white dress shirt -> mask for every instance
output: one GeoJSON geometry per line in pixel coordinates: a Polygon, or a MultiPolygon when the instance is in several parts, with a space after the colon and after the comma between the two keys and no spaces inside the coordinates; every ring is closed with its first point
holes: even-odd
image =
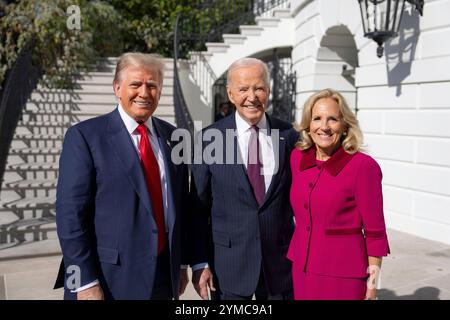
{"type": "MultiPolygon", "coordinates": [[[[259,129],[259,136],[258,134],[260,149],[260,159],[261,159],[265,185],[265,191],[268,191],[275,169],[275,159],[272,139],[268,133],[269,131],[266,115],[264,115],[256,125],[259,129]]],[[[250,129],[251,125],[246,122],[239,114],[238,112],[235,112],[236,124],[237,129],[236,133],[238,141],[241,159],[247,169],[248,151],[248,146],[251,133],[250,129]]]]}
{"type": "MultiPolygon", "coordinates": [[[[149,134],[149,140],[153,151],[157,160],[159,167],[162,191],[163,203],[164,214],[165,220],[166,232],[168,232],[167,225],[168,227],[167,214],[168,210],[167,183],[167,176],[165,170],[165,165],[163,155],[159,145],[155,130],[152,123],[151,116],[145,123],[149,134]]],[[[127,114],[120,104],[118,106],[118,110],[121,118],[124,123],[134,147],[139,157],[140,157],[139,147],[141,136],[138,131],[137,128],[139,124],[131,117],[127,114]]],[[[100,281],[96,280],[77,289],[71,292],[79,292],[97,285],[100,281]]],[[[130,154],[130,159],[132,156],[130,154]]]]}

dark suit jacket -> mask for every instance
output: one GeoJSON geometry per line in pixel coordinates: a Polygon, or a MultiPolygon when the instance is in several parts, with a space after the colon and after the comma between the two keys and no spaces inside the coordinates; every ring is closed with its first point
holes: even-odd
{"type": "MultiPolygon", "coordinates": [[[[107,299],[149,299],[152,294],[157,256],[157,228],[145,179],[138,154],[133,144],[117,109],[111,113],[79,123],[67,131],[60,160],[60,168],[57,189],[56,211],[57,229],[63,255],[62,274],[71,265],[79,266],[81,273],[81,286],[98,279],[107,299]]],[[[188,174],[186,165],[174,165],[170,159],[171,147],[170,137],[174,127],[166,122],[153,117],[153,123],[165,161],[168,189],[168,242],[170,247],[172,284],[174,298],[178,297],[179,276],[182,257],[181,243],[184,241],[181,228],[188,188],[188,174]]],[[[65,298],[76,298],[68,289],[65,280],[65,298]]],[[[67,273],[65,278],[72,275],[72,271],[67,273]]]]}
{"type": "MultiPolygon", "coordinates": [[[[255,199],[244,164],[194,164],[192,168],[195,183],[194,187],[197,197],[197,210],[193,210],[193,224],[191,264],[207,262],[211,264],[221,290],[243,296],[248,296],[254,293],[258,283],[261,266],[266,280],[266,286],[270,294],[278,294],[292,290],[291,264],[286,255],[294,227],[293,215],[289,199],[289,191],[291,183],[291,171],[289,165],[290,153],[297,141],[298,135],[291,125],[278,119],[268,117],[268,123],[272,134],[274,129],[279,129],[279,139],[273,144],[279,144],[278,172],[274,175],[262,205],[260,207],[255,199]]],[[[205,129],[213,128],[221,131],[226,142],[225,129],[236,129],[235,115],[231,115],[205,129]]],[[[237,137],[234,137],[233,157],[236,159],[238,147],[237,137]]],[[[208,143],[204,142],[201,149],[204,150],[208,143]]],[[[224,156],[226,153],[226,143],[224,143],[224,156]]]]}

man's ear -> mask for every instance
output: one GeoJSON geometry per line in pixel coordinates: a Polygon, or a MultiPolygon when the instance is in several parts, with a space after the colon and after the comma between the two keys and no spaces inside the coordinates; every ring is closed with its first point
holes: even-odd
{"type": "Polygon", "coordinates": [[[116,97],[120,99],[120,94],[119,96],[120,88],[120,84],[118,82],[114,82],[113,85],[114,92],[116,96],[116,97]]]}

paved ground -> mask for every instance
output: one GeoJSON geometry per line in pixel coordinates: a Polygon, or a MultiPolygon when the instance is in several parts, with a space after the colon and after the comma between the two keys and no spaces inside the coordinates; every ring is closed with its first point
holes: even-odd
{"type": "MultiPolygon", "coordinates": [[[[379,299],[441,299],[450,300],[450,246],[440,243],[426,240],[403,233],[391,230],[387,232],[390,240],[392,254],[383,261],[381,284],[379,299]]],[[[45,246],[33,244],[28,248],[0,250],[0,299],[62,299],[62,290],[52,290],[53,284],[60,261],[59,254],[51,256],[39,256],[44,251],[45,246]],[[33,258],[13,258],[12,254],[32,252],[37,256],[33,258]]],[[[199,299],[190,283],[182,299],[199,299]]],[[[46,248],[55,248],[54,243],[48,243],[46,248]]]]}

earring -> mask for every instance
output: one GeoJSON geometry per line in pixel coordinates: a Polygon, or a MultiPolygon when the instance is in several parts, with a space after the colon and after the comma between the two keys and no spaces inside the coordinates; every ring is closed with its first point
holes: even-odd
{"type": "Polygon", "coordinates": [[[347,135],[347,131],[346,130],[343,134],[343,136],[346,136],[347,135]]]}

